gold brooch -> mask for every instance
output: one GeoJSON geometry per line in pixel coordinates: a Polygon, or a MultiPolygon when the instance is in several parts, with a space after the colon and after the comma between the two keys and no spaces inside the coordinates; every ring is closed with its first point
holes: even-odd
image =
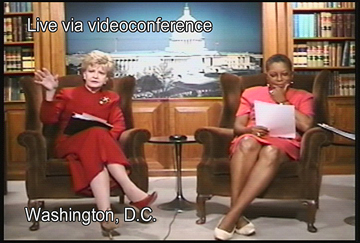
{"type": "Polygon", "coordinates": [[[108,103],[110,100],[110,98],[108,97],[102,97],[99,102],[100,106],[101,105],[108,103]]]}

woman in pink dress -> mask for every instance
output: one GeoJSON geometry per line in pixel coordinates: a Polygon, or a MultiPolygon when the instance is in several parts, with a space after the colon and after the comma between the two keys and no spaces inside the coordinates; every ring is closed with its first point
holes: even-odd
{"type": "Polygon", "coordinates": [[[267,86],[261,86],[249,88],[244,91],[241,97],[239,108],[236,114],[236,118],[234,126],[234,132],[237,137],[232,141],[230,149],[231,158],[230,162],[231,178],[231,206],[229,212],[221,219],[214,232],[215,239],[228,240],[236,233],[243,235],[250,235],[256,232],[253,224],[242,215],[247,206],[268,186],[274,177],[280,164],[290,159],[295,160],[299,159],[301,135],[297,132],[304,132],[312,126],[313,120],[313,95],[305,91],[291,88],[293,74],[291,61],[287,56],[280,54],[275,54],[266,61],[267,86]],[[255,122],[254,103],[255,100],[282,105],[293,105],[295,108],[295,118],[297,134],[294,139],[289,138],[271,137],[268,135],[269,131],[266,127],[256,126],[255,122]]]}
{"type": "MultiPolygon", "coordinates": [[[[93,195],[98,209],[104,212],[110,210],[110,187],[120,185],[131,202],[130,204],[139,210],[152,204],[157,198],[156,192],[149,195],[136,186],[129,178],[128,171],[130,165],[118,142],[119,137],[125,129],[125,123],[123,114],[118,104],[121,98],[117,93],[102,88],[113,76],[114,65],[111,56],[99,51],[92,51],[84,57],[81,68],[84,84],[83,86],[62,89],[55,95],[58,84],[57,75],[53,76],[48,70],[44,68],[35,72],[35,83],[43,86],[45,90],[45,98],[42,102],[40,116],[41,121],[46,124],[58,123],[62,131],[56,141],[56,152],[59,157],[66,158],[69,162],[74,192],[93,195]],[[80,114],[85,113],[101,118],[113,126],[110,130],[100,127],[91,127],[69,136],[64,131],[70,119],[74,113],[80,114]]],[[[118,233],[113,230],[118,227],[118,222],[104,219],[101,223],[101,228],[104,236],[111,236],[118,233]]]]}

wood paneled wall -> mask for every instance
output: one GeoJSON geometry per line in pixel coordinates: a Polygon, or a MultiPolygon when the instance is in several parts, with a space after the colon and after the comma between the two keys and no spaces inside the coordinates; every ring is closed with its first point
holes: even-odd
{"type": "MultiPolygon", "coordinates": [[[[222,101],[218,99],[181,99],[169,100],[135,100],[133,103],[134,121],[135,127],[147,128],[153,136],[168,136],[172,134],[177,134],[194,135],[197,128],[205,126],[218,126],[222,105],[222,101]]],[[[145,145],[145,151],[147,162],[149,166],[150,175],[165,175],[169,172],[173,171],[175,162],[174,159],[174,146],[163,144],[151,144],[149,143],[145,145]]],[[[183,169],[191,174],[195,174],[195,169],[200,160],[202,152],[202,148],[200,144],[185,144],[182,148],[182,165],[183,169]]]]}
{"type": "Polygon", "coordinates": [[[292,49],[287,47],[291,37],[292,33],[289,32],[292,23],[287,21],[289,20],[287,15],[291,12],[288,10],[290,6],[287,2],[268,2],[266,3],[262,3],[262,22],[263,26],[262,30],[263,36],[262,40],[263,42],[263,62],[265,62],[267,58],[276,53],[281,53],[287,55],[292,55],[292,49]]]}
{"type": "Polygon", "coordinates": [[[35,23],[38,17],[42,22],[47,21],[56,21],[58,26],[58,30],[52,33],[48,31],[44,32],[39,32],[34,34],[35,50],[36,69],[45,68],[49,69],[53,73],[62,76],[66,74],[65,55],[66,57],[66,44],[65,33],[61,25],[61,21],[65,20],[65,8],[64,2],[33,2],[34,14],[33,19],[33,23],[35,23]]]}

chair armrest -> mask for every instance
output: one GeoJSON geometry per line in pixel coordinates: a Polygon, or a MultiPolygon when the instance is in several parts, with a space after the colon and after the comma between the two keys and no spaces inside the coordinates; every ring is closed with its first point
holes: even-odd
{"type": "Polygon", "coordinates": [[[231,142],[234,137],[233,129],[226,128],[212,127],[209,126],[207,127],[200,128],[195,131],[195,139],[198,143],[203,144],[203,151],[202,160],[210,158],[227,158],[229,155],[229,150],[231,142]]]}
{"type": "Polygon", "coordinates": [[[320,165],[320,161],[321,151],[322,147],[329,146],[332,142],[333,138],[333,134],[319,127],[313,127],[306,131],[303,135],[301,143],[300,155],[300,159],[302,162],[302,168],[316,168],[320,165]]]}
{"type": "Polygon", "coordinates": [[[17,140],[20,145],[26,147],[26,186],[28,195],[32,194],[35,195],[33,183],[40,183],[46,176],[46,171],[47,151],[46,147],[47,147],[45,138],[41,132],[33,130],[26,130],[18,135],[17,140]]]}
{"type": "Polygon", "coordinates": [[[126,130],[120,135],[119,142],[127,158],[131,158],[144,157],[144,142],[145,144],[149,140],[151,136],[150,132],[146,129],[134,128],[126,130]]]}
{"type": "Polygon", "coordinates": [[[148,174],[148,166],[145,158],[144,147],[144,143],[150,140],[151,134],[148,130],[144,129],[136,128],[131,128],[133,129],[126,130],[122,133],[119,139],[119,142],[131,166],[129,177],[135,184],[135,185],[140,188],[147,193],[149,185],[148,174]]]}
{"type": "Polygon", "coordinates": [[[46,141],[44,136],[39,132],[34,130],[26,130],[18,135],[17,140],[20,145],[25,147],[27,156],[26,157],[27,162],[29,167],[44,167],[45,169],[45,162],[47,159],[46,141]]]}

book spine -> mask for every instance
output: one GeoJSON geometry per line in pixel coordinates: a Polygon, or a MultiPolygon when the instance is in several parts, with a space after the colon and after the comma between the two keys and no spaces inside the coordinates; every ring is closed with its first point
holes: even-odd
{"type": "Polygon", "coordinates": [[[331,19],[331,36],[333,37],[337,37],[337,18],[338,14],[337,13],[333,13],[331,19]]]}
{"type": "Polygon", "coordinates": [[[351,15],[351,32],[350,37],[355,38],[356,33],[355,30],[355,14],[351,14],[350,17],[351,15]]]}
{"type": "Polygon", "coordinates": [[[336,65],[334,66],[339,67],[341,66],[341,61],[343,48],[343,44],[339,42],[340,43],[336,43],[336,65]]]}
{"type": "Polygon", "coordinates": [[[9,13],[10,11],[10,2],[4,2],[4,13],[9,13]]]}
{"type": "Polygon", "coordinates": [[[332,14],[331,12],[327,12],[326,17],[326,24],[327,28],[326,31],[326,37],[331,37],[332,33],[332,26],[331,22],[332,14]]]}
{"type": "Polygon", "coordinates": [[[337,18],[337,37],[344,37],[344,17],[343,13],[338,13],[337,18]]]}
{"type": "Polygon", "coordinates": [[[325,67],[329,67],[330,65],[330,50],[329,41],[324,41],[323,44],[323,66],[325,67]]]}
{"type": "Polygon", "coordinates": [[[355,67],[355,63],[356,57],[355,58],[356,53],[355,46],[355,41],[350,41],[350,55],[349,66],[354,67],[355,67]]]}
{"type": "Polygon", "coordinates": [[[6,17],[4,21],[6,22],[6,34],[7,32],[6,37],[7,35],[6,39],[6,42],[12,42],[13,40],[12,22],[12,18],[10,17],[6,17]]]}
{"type": "Polygon", "coordinates": [[[298,36],[299,38],[299,16],[298,14],[294,14],[293,17],[293,37],[297,38],[298,36]]]}
{"type": "Polygon", "coordinates": [[[351,13],[347,13],[345,14],[344,15],[344,37],[351,37],[351,31],[352,25],[351,21],[352,21],[351,13]]]}
{"type": "Polygon", "coordinates": [[[299,67],[298,62],[298,44],[294,44],[293,47],[293,66],[295,67],[299,67]]]}
{"type": "Polygon", "coordinates": [[[305,44],[300,44],[300,55],[299,53],[300,61],[299,59],[301,67],[306,67],[308,66],[307,61],[307,45],[305,44]]]}
{"type": "Polygon", "coordinates": [[[348,73],[350,82],[349,95],[351,96],[355,96],[356,87],[355,74],[356,73],[350,73],[349,75],[348,73]]]}
{"type": "Polygon", "coordinates": [[[345,41],[343,51],[342,50],[341,66],[349,66],[350,52],[350,41],[345,41]]]}
{"type": "Polygon", "coordinates": [[[333,74],[334,80],[334,85],[335,89],[334,91],[334,95],[340,95],[340,87],[339,76],[339,72],[337,71],[332,72],[335,74],[333,74]]]}

